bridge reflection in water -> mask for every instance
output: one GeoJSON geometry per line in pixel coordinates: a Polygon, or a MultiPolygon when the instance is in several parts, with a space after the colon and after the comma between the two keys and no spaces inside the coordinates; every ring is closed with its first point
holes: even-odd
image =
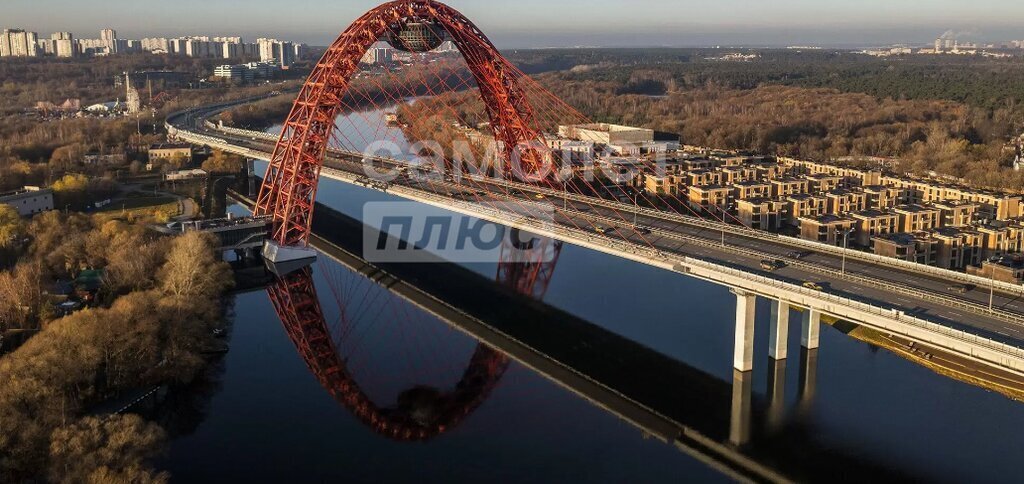
{"type": "MultiPolygon", "coordinates": [[[[316,236],[312,243],[324,254],[363,276],[363,284],[381,287],[474,338],[478,343],[456,384],[447,392],[417,384],[400,392],[394,405],[382,406],[371,399],[348,369],[348,358],[330,327],[315,287],[311,267],[277,280],[268,292],[293,344],[323,387],[362,422],[384,437],[412,441],[428,440],[452,430],[471,416],[497,388],[512,359],[642,430],[674,446],[732,478],[744,481],[782,482],[835,477],[837,473],[850,480],[882,477],[905,478],[883,465],[856,457],[857,451],[843,452],[817,441],[813,431],[799,415],[808,411],[814,394],[816,350],[803,349],[800,358],[799,401],[789,416],[785,402],[785,360],[772,361],[767,400],[753,394],[752,372],[735,372],[733,382],[724,381],[540,302],[555,266],[539,267],[523,261],[500,263],[496,282],[454,264],[369,264],[349,251],[316,236]]],[[[341,307],[355,304],[340,297],[343,292],[331,287],[341,307]]],[[[400,302],[393,298],[377,303],[385,305],[400,302]]],[[[339,319],[348,317],[343,309],[339,319]]]]}

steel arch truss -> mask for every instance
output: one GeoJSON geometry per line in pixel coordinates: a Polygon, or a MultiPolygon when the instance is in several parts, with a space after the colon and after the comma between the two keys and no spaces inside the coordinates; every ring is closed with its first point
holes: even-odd
{"type": "Polygon", "coordinates": [[[381,5],[366,13],[349,26],[330,47],[318,63],[297,96],[272,155],[269,168],[257,200],[256,215],[273,215],[274,225],[273,240],[281,245],[304,245],[308,243],[319,174],[344,96],[363,56],[373,44],[397,26],[410,22],[427,21],[439,25],[459,49],[475,79],[489,116],[492,129],[507,163],[512,162],[512,169],[527,174],[542,172],[544,139],[535,127],[535,114],[515,76],[515,69],[472,22],[456,10],[433,0],[398,0],[381,5]]]}

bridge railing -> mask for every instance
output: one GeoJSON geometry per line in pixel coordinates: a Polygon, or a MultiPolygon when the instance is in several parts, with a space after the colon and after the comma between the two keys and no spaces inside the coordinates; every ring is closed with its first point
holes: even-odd
{"type": "MultiPolygon", "coordinates": [[[[960,282],[980,287],[992,287],[1001,292],[1019,295],[1024,295],[1024,285],[1004,282],[952,270],[884,256],[858,250],[798,238],[711,220],[689,215],[678,214],[600,198],[571,194],[562,191],[504,180],[487,180],[491,182],[513,188],[539,191],[555,197],[563,198],[623,211],[635,211],[640,214],[658,218],[671,220],[716,231],[724,231],[746,237],[783,244],[795,248],[820,252],[878,265],[886,265],[947,280],[960,282]]],[[[276,142],[279,136],[252,130],[215,126],[214,129],[230,134],[263,140],[276,142]]],[[[335,149],[331,151],[341,155],[362,159],[365,154],[349,151],[335,149]]],[[[399,160],[389,160],[374,157],[378,160],[403,163],[399,160]]]]}
{"type": "MultiPolygon", "coordinates": [[[[399,194],[406,191],[419,199],[495,222],[518,225],[527,230],[550,234],[567,241],[584,241],[639,258],[663,261],[666,265],[699,266],[712,271],[755,282],[763,285],[806,296],[829,303],[904,323],[929,332],[1002,354],[1017,361],[1001,360],[996,363],[1024,370],[1024,349],[996,341],[991,338],[956,329],[909,315],[902,311],[820,291],[693,257],[671,254],[652,248],[594,233],[561,225],[550,221],[525,217],[520,214],[470,202],[457,200],[409,187],[395,186],[392,191],[399,194]]],[[[344,171],[324,167],[325,173],[338,178],[355,180],[356,176],[344,171]]],[[[972,356],[992,360],[975,352],[972,356]]],[[[924,337],[924,342],[941,343],[924,337]]],[[[769,297],[777,297],[770,294],[764,294],[769,297]]],[[[918,335],[914,339],[923,339],[918,335]]]]}

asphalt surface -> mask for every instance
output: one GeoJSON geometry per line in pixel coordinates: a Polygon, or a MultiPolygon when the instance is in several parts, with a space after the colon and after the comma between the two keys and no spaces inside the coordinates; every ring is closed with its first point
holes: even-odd
{"type": "MultiPolygon", "coordinates": [[[[819,284],[824,291],[882,307],[898,309],[908,314],[1018,346],[1024,343],[1024,302],[1021,297],[997,292],[992,295],[994,313],[988,312],[990,292],[986,287],[975,287],[965,293],[951,291],[949,287],[957,282],[892,266],[879,265],[848,258],[845,263],[845,273],[841,273],[842,257],[831,253],[811,252],[781,243],[728,233],[723,247],[721,231],[681,222],[670,217],[655,217],[640,213],[635,216],[638,225],[651,230],[633,230],[634,214],[628,204],[613,208],[538,194],[544,190],[518,186],[514,191],[505,186],[477,181],[469,185],[443,181],[419,182],[401,177],[392,182],[436,194],[484,204],[507,201],[549,203],[555,210],[555,221],[571,228],[595,231],[597,227],[615,228],[603,234],[660,250],[722,264],[797,284],[809,281],[819,284]],[[781,260],[787,265],[774,271],[764,271],[759,264],[766,258],[781,260]],[[798,258],[789,256],[800,251],[806,254],[798,258]]],[[[228,141],[233,145],[268,152],[273,151],[273,144],[200,128],[191,128],[195,131],[228,141]]],[[[363,175],[363,166],[331,153],[326,162],[333,168],[363,175]]],[[[201,112],[192,119],[203,119],[201,112]]]]}

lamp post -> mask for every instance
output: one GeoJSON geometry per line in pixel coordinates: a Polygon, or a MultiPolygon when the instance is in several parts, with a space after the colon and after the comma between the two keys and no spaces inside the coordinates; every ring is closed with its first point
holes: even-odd
{"type": "Polygon", "coordinates": [[[726,215],[727,211],[732,209],[736,204],[731,204],[727,203],[721,207],[722,213],[722,231],[721,246],[724,247],[726,246],[725,240],[726,232],[726,215]]]}
{"type": "Polygon", "coordinates": [[[845,277],[845,272],[846,260],[848,248],[848,238],[850,234],[854,232],[854,228],[847,229],[845,230],[837,228],[835,234],[843,236],[843,249],[841,267],[841,275],[845,277]]]}
{"type": "Polygon", "coordinates": [[[989,307],[989,311],[992,312],[994,308],[994,266],[990,265],[989,267],[990,277],[990,290],[989,307]]]}

